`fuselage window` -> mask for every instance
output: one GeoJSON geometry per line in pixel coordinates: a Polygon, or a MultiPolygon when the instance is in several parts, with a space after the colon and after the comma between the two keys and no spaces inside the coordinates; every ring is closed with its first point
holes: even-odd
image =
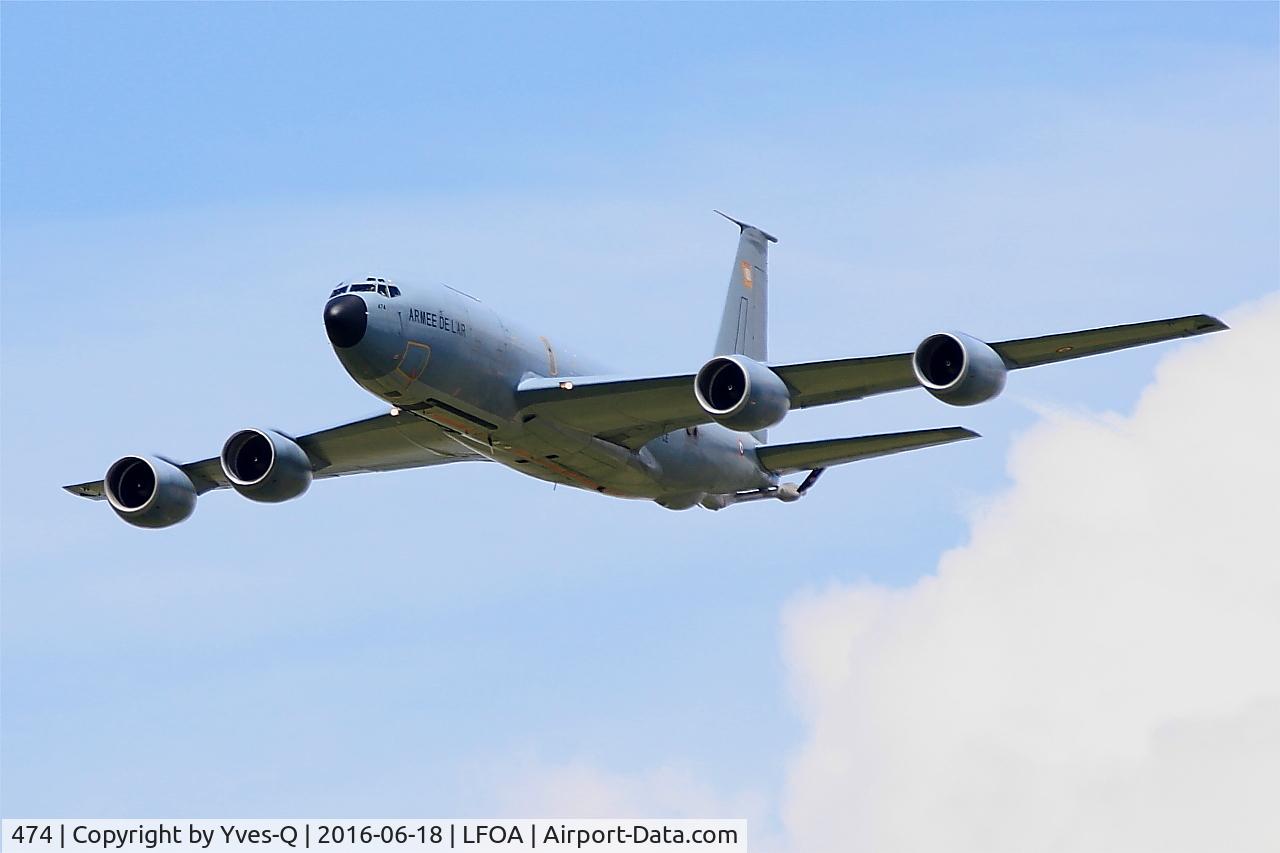
{"type": "Polygon", "coordinates": [[[389,297],[389,293],[386,285],[380,283],[377,287],[377,292],[381,295],[385,297],[389,297]]]}
{"type": "Polygon", "coordinates": [[[334,297],[343,293],[347,291],[347,287],[345,285],[337,288],[332,291],[331,296],[334,297]]]}
{"type": "Polygon", "coordinates": [[[389,289],[390,295],[392,298],[399,297],[401,294],[400,289],[396,286],[390,284],[389,289]]]}
{"type": "Polygon", "coordinates": [[[350,287],[350,292],[375,292],[378,286],[374,284],[355,284],[350,287]]]}

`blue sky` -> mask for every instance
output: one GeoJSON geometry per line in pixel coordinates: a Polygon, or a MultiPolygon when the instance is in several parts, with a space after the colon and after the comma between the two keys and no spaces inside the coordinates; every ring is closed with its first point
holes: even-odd
{"type": "Polygon", "coordinates": [[[319,310],[334,280],[371,273],[452,283],[627,370],[690,370],[708,354],[736,235],[710,208],[747,218],[783,238],[772,254],[771,354],[780,361],[905,350],[941,327],[995,339],[1234,307],[1275,289],[1277,278],[1277,13],[1275,5],[489,5],[5,4],[3,11],[3,341],[3,811],[5,815],[482,814],[521,806],[496,794],[502,775],[579,761],[623,775],[673,766],[762,805],[753,817],[775,823],[779,778],[803,733],[779,650],[779,610],[797,593],[861,579],[907,586],[967,537],[971,515],[1004,486],[1008,445],[1047,408],[1129,411],[1161,353],[1144,350],[1013,377],[1002,399],[970,412],[910,394],[794,415],[772,434],[775,441],[964,423],[985,440],[832,471],[806,502],[679,514],[548,487],[494,466],[464,466],[321,483],[297,503],[261,508],[229,494],[206,496],[188,524],[157,534],[135,530],[57,486],[98,476],[117,455],[143,450],[192,459],[213,454],[232,429],[259,423],[301,432],[378,410],[341,370],[324,339],[319,310]]]}

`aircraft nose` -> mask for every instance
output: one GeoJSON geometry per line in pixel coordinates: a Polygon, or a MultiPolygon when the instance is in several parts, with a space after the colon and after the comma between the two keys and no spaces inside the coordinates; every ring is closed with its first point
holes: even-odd
{"type": "Polygon", "coordinates": [[[334,347],[345,348],[353,347],[361,341],[365,334],[368,323],[367,306],[361,297],[351,294],[345,294],[331,299],[326,305],[324,312],[324,321],[327,334],[334,347]]]}

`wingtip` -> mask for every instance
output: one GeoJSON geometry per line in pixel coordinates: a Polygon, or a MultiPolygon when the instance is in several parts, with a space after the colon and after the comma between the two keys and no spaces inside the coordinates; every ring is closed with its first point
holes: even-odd
{"type": "Polygon", "coordinates": [[[67,492],[75,496],[92,500],[102,500],[106,498],[101,489],[101,482],[97,483],[85,483],[66,485],[62,487],[67,492]]]}
{"type": "Polygon", "coordinates": [[[1200,323],[1197,327],[1197,332],[1204,333],[1209,333],[1226,330],[1230,330],[1230,326],[1214,315],[1200,315],[1200,323]]]}

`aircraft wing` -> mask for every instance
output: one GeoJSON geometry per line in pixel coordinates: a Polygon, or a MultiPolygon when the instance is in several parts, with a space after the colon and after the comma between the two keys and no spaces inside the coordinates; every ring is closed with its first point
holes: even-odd
{"type": "MultiPolygon", "coordinates": [[[[485,458],[452,439],[438,425],[405,412],[398,416],[384,414],[301,436],[292,436],[306,452],[314,466],[314,478],[323,479],[350,474],[431,466],[459,461],[485,458]]],[[[218,457],[178,465],[190,478],[198,494],[229,486],[218,457]]],[[[105,500],[103,480],[64,487],[73,494],[96,500],[105,500]]]]}
{"type": "Polygon", "coordinates": [[[756,452],[761,465],[774,473],[783,474],[831,466],[980,437],[977,432],[961,427],[952,427],[887,434],[823,440],[800,443],[757,447],[756,452]]]}
{"type": "MultiPolygon", "coordinates": [[[[606,376],[531,378],[518,385],[517,405],[528,414],[543,416],[633,449],[668,431],[711,421],[695,400],[693,389],[694,374],[653,377],[606,376]]],[[[1227,326],[1212,316],[1204,314],[1031,338],[1009,340],[990,344],[1011,370],[1063,361],[1147,344],[1223,330],[1227,326]]],[[[848,401],[917,386],[909,352],[900,354],[770,366],[791,389],[791,409],[848,401]]]]}
{"type": "Polygon", "coordinates": [[[992,345],[1011,369],[1030,367],[1083,357],[1173,339],[1193,336],[1225,330],[1228,326],[1211,315],[1200,314],[1185,317],[1108,327],[1077,332],[1005,341],[992,345]]]}
{"type": "MultiPolygon", "coordinates": [[[[1226,325],[1216,318],[1203,314],[1031,338],[1004,341],[989,344],[1003,359],[1008,370],[1016,370],[1226,329],[1226,325]]],[[[792,409],[851,400],[916,386],[917,382],[911,365],[912,352],[897,355],[795,364],[773,368],[792,389],[792,409]]]]}
{"type": "Polygon", "coordinates": [[[555,421],[635,450],[656,436],[682,427],[711,421],[696,401],[693,390],[694,374],[659,377],[592,376],[580,377],[534,377],[519,383],[516,394],[518,407],[528,415],[545,416],[555,421]]]}

